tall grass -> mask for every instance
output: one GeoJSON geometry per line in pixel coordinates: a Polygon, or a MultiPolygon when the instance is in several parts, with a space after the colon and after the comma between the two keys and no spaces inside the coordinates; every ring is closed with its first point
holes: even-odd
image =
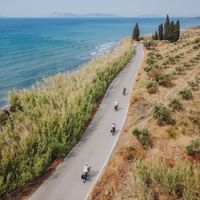
{"type": "Polygon", "coordinates": [[[197,164],[192,165],[192,164],[186,161],[175,161],[175,164],[172,166],[168,165],[165,161],[160,162],[155,160],[150,163],[143,160],[137,160],[134,164],[134,180],[136,188],[138,199],[149,200],[155,199],[159,199],[159,194],[166,196],[170,199],[194,200],[200,200],[200,166],[197,164]]]}
{"type": "Polygon", "coordinates": [[[61,74],[45,79],[43,83],[34,87],[32,90],[24,90],[12,92],[9,97],[11,108],[15,111],[8,120],[0,133],[0,195],[22,186],[34,178],[39,176],[55,158],[66,155],[72,147],[79,140],[84,129],[94,110],[97,101],[105,92],[111,82],[115,77],[124,67],[129,61],[133,55],[134,49],[130,39],[125,39],[109,54],[93,60],[77,72],[66,74],[61,74]]]}

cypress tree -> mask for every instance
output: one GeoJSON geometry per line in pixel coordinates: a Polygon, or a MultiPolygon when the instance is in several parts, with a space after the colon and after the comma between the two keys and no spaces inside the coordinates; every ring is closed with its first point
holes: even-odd
{"type": "Polygon", "coordinates": [[[158,34],[159,40],[163,40],[163,24],[160,24],[158,30],[158,34]]]}
{"type": "Polygon", "coordinates": [[[175,26],[176,26],[176,41],[178,41],[180,37],[180,21],[178,19],[175,26]]]}
{"type": "Polygon", "coordinates": [[[156,40],[160,39],[158,37],[158,32],[156,30],[154,37],[155,41],[156,40]]]}
{"type": "Polygon", "coordinates": [[[172,20],[169,27],[169,33],[168,37],[169,35],[168,40],[171,42],[175,42],[176,40],[176,36],[175,31],[176,33],[174,21],[172,20]]]}
{"type": "Polygon", "coordinates": [[[139,41],[140,33],[139,27],[138,23],[136,23],[134,29],[133,30],[132,39],[135,40],[139,41]]]}
{"type": "Polygon", "coordinates": [[[165,40],[169,40],[170,36],[170,20],[168,15],[167,14],[166,19],[164,25],[164,38],[165,40]]]}

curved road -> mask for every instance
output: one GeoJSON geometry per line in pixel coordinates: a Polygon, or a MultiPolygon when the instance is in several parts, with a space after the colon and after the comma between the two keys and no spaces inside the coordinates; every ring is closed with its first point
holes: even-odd
{"type": "Polygon", "coordinates": [[[142,63],[144,56],[143,48],[142,44],[138,43],[136,45],[136,55],[119,75],[114,80],[107,91],[101,104],[92,121],[83,136],[81,140],[72,150],[65,159],[58,167],[53,174],[53,175],[48,178],[33,195],[30,199],[33,200],[82,200],[87,199],[89,194],[93,188],[98,178],[101,174],[115,146],[126,118],[129,104],[129,94],[132,90],[136,72],[142,63]],[[90,181],[83,183],[80,178],[83,166],[87,161],[92,168],[90,181]],[[117,125],[117,132],[113,137],[110,132],[112,121],[117,125]],[[113,108],[115,99],[119,102],[119,109],[116,113],[113,108]],[[126,86],[128,95],[124,96],[122,94],[122,88],[126,86]]]}

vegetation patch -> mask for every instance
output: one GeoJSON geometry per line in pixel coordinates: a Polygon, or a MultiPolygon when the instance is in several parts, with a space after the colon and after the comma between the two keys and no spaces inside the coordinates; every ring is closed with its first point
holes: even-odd
{"type": "Polygon", "coordinates": [[[183,106],[179,99],[174,98],[176,99],[171,100],[169,104],[169,108],[174,112],[175,111],[181,111],[183,108],[183,106]]]}
{"type": "Polygon", "coordinates": [[[192,90],[198,90],[199,89],[199,85],[198,81],[194,80],[190,80],[192,81],[188,81],[188,84],[192,90]]]}
{"type": "Polygon", "coordinates": [[[171,81],[172,79],[172,74],[160,74],[162,75],[155,76],[155,80],[159,83],[159,85],[166,87],[171,87],[172,85],[171,81]]]}
{"type": "Polygon", "coordinates": [[[149,129],[138,130],[140,129],[134,129],[132,132],[132,133],[142,145],[146,148],[151,146],[152,144],[151,136],[148,130],[149,129]]]}
{"type": "Polygon", "coordinates": [[[177,161],[171,166],[165,161],[159,161],[155,160],[148,162],[142,160],[138,160],[134,162],[134,180],[136,188],[137,196],[140,199],[145,199],[154,200],[155,198],[155,193],[157,193],[157,197],[156,199],[160,199],[159,196],[163,195],[168,197],[168,199],[175,199],[190,200],[188,199],[195,200],[200,199],[200,183],[197,177],[200,177],[200,166],[195,164],[193,165],[186,161],[177,161]],[[157,189],[160,192],[156,192],[157,189]]]}
{"type": "Polygon", "coordinates": [[[179,92],[179,93],[182,98],[182,99],[187,100],[191,100],[193,97],[191,90],[187,88],[184,89],[179,92]]]}
{"type": "Polygon", "coordinates": [[[146,87],[149,93],[152,94],[156,94],[154,93],[158,92],[158,83],[155,81],[149,81],[148,83],[147,81],[146,87]]]}
{"type": "Polygon", "coordinates": [[[161,125],[174,125],[175,123],[175,119],[172,118],[171,110],[169,108],[162,105],[158,105],[154,107],[153,116],[154,118],[158,120],[158,124],[161,125]]]}
{"type": "Polygon", "coordinates": [[[200,139],[196,139],[196,140],[191,141],[191,143],[186,147],[188,154],[192,156],[196,156],[200,157],[200,139]]]}

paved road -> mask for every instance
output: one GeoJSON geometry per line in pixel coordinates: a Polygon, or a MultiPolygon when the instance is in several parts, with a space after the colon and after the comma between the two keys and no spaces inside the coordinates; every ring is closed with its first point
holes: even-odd
{"type": "Polygon", "coordinates": [[[87,198],[106,164],[118,139],[121,130],[125,121],[128,109],[130,95],[123,96],[122,91],[123,87],[127,87],[127,92],[130,93],[132,89],[136,73],[143,60],[144,54],[142,44],[136,44],[136,55],[122,72],[115,79],[110,86],[94,118],[84,134],[84,136],[71,152],[59,166],[51,177],[49,177],[33,195],[30,200],[83,200],[87,198]],[[91,180],[83,184],[80,178],[83,166],[87,161],[92,167],[91,180]],[[112,122],[115,122],[117,126],[117,132],[113,137],[110,132],[112,122]],[[113,108],[115,99],[119,102],[119,111],[115,112],[113,108]]]}

